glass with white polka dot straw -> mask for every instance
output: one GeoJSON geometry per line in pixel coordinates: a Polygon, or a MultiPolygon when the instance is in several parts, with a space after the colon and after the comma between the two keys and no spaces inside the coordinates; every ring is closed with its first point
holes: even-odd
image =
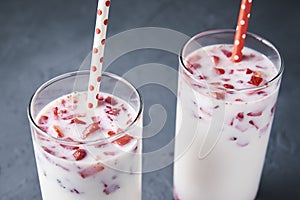
{"type": "Polygon", "coordinates": [[[243,54],[242,56],[242,51],[244,47],[244,44],[246,37],[248,27],[248,23],[250,18],[250,13],[252,5],[252,0],[242,0],[241,3],[238,20],[235,35],[234,42],[234,46],[231,59],[232,59],[233,62],[239,62],[242,60],[243,54]]]}
{"type": "Polygon", "coordinates": [[[95,29],[94,35],[93,48],[91,63],[89,82],[88,88],[87,107],[91,109],[95,106],[97,102],[97,98],[96,98],[99,91],[100,86],[102,69],[103,61],[104,51],[106,36],[108,20],[109,9],[110,5],[110,0],[99,0],[98,2],[97,13],[95,29]]]}

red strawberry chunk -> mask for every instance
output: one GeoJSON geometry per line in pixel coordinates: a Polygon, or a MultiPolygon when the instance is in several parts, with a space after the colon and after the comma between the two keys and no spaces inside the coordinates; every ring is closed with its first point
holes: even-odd
{"type": "Polygon", "coordinates": [[[110,109],[106,111],[106,113],[112,115],[116,116],[120,113],[121,109],[117,108],[108,108],[110,109]]]}
{"type": "Polygon", "coordinates": [[[276,103],[272,106],[271,110],[271,114],[273,114],[275,110],[276,104],[276,103]]]}
{"type": "Polygon", "coordinates": [[[106,98],[105,97],[105,102],[114,106],[114,105],[118,104],[117,100],[116,100],[113,98],[109,96],[106,98]]]}
{"type": "Polygon", "coordinates": [[[216,73],[219,75],[225,74],[225,70],[221,68],[215,68],[216,73]]]}
{"type": "Polygon", "coordinates": [[[199,55],[195,55],[191,57],[190,57],[187,62],[190,63],[194,63],[200,60],[201,58],[201,56],[199,55]]]}
{"type": "Polygon", "coordinates": [[[86,124],[86,122],[78,119],[79,118],[75,118],[71,120],[70,123],[73,124],[82,124],[82,125],[86,124]]]}
{"type": "Polygon", "coordinates": [[[217,66],[219,64],[220,58],[217,56],[213,56],[211,57],[214,65],[217,66]]]}
{"type": "Polygon", "coordinates": [[[64,136],[63,132],[61,130],[57,125],[53,125],[53,128],[56,133],[57,133],[57,137],[59,138],[63,138],[64,136]]]}
{"type": "Polygon", "coordinates": [[[264,79],[258,76],[254,76],[254,74],[251,78],[251,80],[247,83],[253,84],[251,85],[259,86],[262,82],[263,80],[264,79]]]}
{"type": "Polygon", "coordinates": [[[89,136],[95,132],[96,131],[100,129],[99,124],[101,122],[96,122],[91,124],[87,127],[86,127],[82,134],[83,134],[83,139],[87,138],[89,136]]]}
{"type": "Polygon", "coordinates": [[[42,125],[49,123],[48,122],[48,116],[41,116],[38,121],[39,124],[42,125]]]}
{"type": "Polygon", "coordinates": [[[259,129],[259,127],[255,124],[253,120],[251,120],[250,119],[249,124],[253,125],[256,129],[259,129]]]}
{"type": "Polygon", "coordinates": [[[113,143],[117,144],[121,146],[123,146],[129,143],[133,138],[133,137],[127,134],[125,134],[125,135],[113,141],[113,143]]]}
{"type": "Polygon", "coordinates": [[[75,118],[85,117],[87,115],[85,114],[71,114],[73,115],[68,115],[68,116],[61,118],[64,120],[69,120],[75,118]]]}
{"type": "Polygon", "coordinates": [[[43,150],[50,154],[55,155],[55,152],[44,146],[42,146],[43,150]]]}
{"type": "Polygon", "coordinates": [[[54,107],[53,110],[53,114],[55,119],[58,119],[58,107],[54,107]]]}
{"type": "Polygon", "coordinates": [[[224,100],[225,98],[225,94],[224,93],[216,92],[215,91],[215,96],[217,100],[224,100]]]}
{"type": "Polygon", "coordinates": [[[109,187],[106,183],[105,185],[105,189],[104,187],[103,192],[107,195],[108,195],[114,192],[120,188],[120,186],[116,184],[109,185],[109,187]]]}
{"type": "Polygon", "coordinates": [[[200,68],[202,66],[200,64],[196,63],[190,64],[192,63],[188,63],[187,68],[191,69],[195,69],[195,70],[200,68]]]}
{"type": "Polygon", "coordinates": [[[74,157],[76,161],[82,160],[82,159],[86,157],[87,154],[85,150],[83,149],[77,149],[73,154],[74,157]]]}
{"type": "Polygon", "coordinates": [[[231,52],[227,50],[223,49],[221,50],[224,55],[229,58],[232,56],[232,52],[231,52]]]}
{"type": "Polygon", "coordinates": [[[104,170],[104,165],[103,167],[100,163],[96,163],[98,164],[92,165],[80,171],[79,172],[79,173],[82,178],[86,178],[94,175],[103,170],[104,170]]]}
{"type": "Polygon", "coordinates": [[[257,111],[259,112],[251,112],[247,113],[247,116],[253,116],[251,117],[261,116],[262,115],[262,111],[257,111]]]}
{"type": "Polygon", "coordinates": [[[246,73],[247,74],[251,74],[253,71],[251,69],[247,68],[246,73]]]}
{"type": "Polygon", "coordinates": [[[116,134],[114,131],[108,131],[107,135],[108,134],[110,136],[112,136],[116,134]]]}
{"type": "Polygon", "coordinates": [[[237,120],[242,121],[244,118],[244,113],[243,112],[239,112],[236,117],[236,119],[239,119],[237,120]]]}
{"type": "Polygon", "coordinates": [[[223,86],[228,89],[234,89],[234,86],[230,84],[224,84],[223,86]]]}

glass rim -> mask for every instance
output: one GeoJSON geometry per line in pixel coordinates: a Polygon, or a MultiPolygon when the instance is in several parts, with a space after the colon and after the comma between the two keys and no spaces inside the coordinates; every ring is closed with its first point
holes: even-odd
{"type": "MultiPolygon", "coordinates": [[[[254,90],[258,90],[267,88],[272,84],[279,78],[282,76],[284,69],[284,63],[283,58],[281,54],[277,49],[274,44],[273,44],[268,40],[254,33],[248,32],[247,31],[247,35],[246,39],[249,36],[259,41],[275,51],[276,55],[278,55],[279,60],[280,64],[279,69],[275,76],[271,79],[266,82],[266,84],[260,86],[256,86],[244,88],[240,88],[234,89],[224,88],[223,91],[234,92],[245,92],[254,90]]],[[[183,68],[185,73],[191,78],[195,81],[199,83],[199,82],[203,82],[203,80],[198,79],[188,70],[186,65],[184,63],[183,54],[188,45],[192,42],[201,37],[210,35],[214,34],[225,33],[235,33],[236,30],[232,29],[216,29],[212,30],[209,30],[201,32],[197,34],[191,38],[185,43],[180,52],[179,59],[180,64],[181,68],[183,68]]],[[[214,88],[214,86],[210,87],[208,88],[214,88]]]]}
{"type": "Polygon", "coordinates": [[[58,138],[51,135],[41,129],[36,122],[36,121],[32,115],[33,104],[33,101],[39,93],[40,92],[47,87],[54,83],[67,78],[76,76],[81,75],[89,75],[90,71],[88,70],[83,70],[79,71],[75,71],[62,74],[55,77],[47,81],[38,87],[33,94],[30,99],[27,109],[27,116],[31,125],[35,128],[33,129],[36,130],[44,136],[46,137],[62,143],[79,145],[100,143],[104,141],[111,140],[115,138],[117,138],[121,135],[125,134],[128,130],[132,129],[137,123],[143,111],[143,101],[140,93],[130,82],[119,76],[115,74],[107,72],[103,72],[101,76],[107,76],[122,82],[123,83],[129,86],[137,95],[139,99],[139,106],[138,111],[135,116],[131,123],[128,124],[125,129],[124,129],[120,132],[116,133],[116,134],[106,138],[102,138],[98,139],[83,141],[85,140],[73,140],[75,141],[66,140],[62,138],[58,138]]]}

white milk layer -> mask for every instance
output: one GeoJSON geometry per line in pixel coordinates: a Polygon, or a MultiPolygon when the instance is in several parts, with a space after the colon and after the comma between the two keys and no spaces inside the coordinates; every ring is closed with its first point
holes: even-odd
{"type": "Polygon", "coordinates": [[[245,59],[239,63],[231,63],[229,53],[233,46],[221,45],[223,46],[209,46],[192,53],[186,61],[188,70],[180,69],[178,94],[176,128],[174,176],[175,199],[186,200],[254,200],[257,192],[272,124],[273,114],[278,92],[278,86],[267,84],[268,80],[272,79],[277,73],[275,66],[264,56],[253,50],[246,48],[244,52],[245,59]],[[256,87],[257,85],[263,88],[245,91],[239,89],[256,87]],[[212,143],[208,147],[204,145],[208,141],[212,143]]]}
{"type": "Polygon", "coordinates": [[[126,102],[116,97],[103,93],[98,96],[98,106],[91,112],[87,112],[86,105],[86,93],[73,93],[57,99],[46,106],[38,115],[37,120],[41,129],[48,133],[48,137],[42,134],[37,132],[33,142],[35,150],[38,171],[42,194],[44,200],[62,199],[65,200],[92,200],[107,199],[111,200],[124,199],[141,200],[141,131],[142,121],[138,119],[135,126],[126,132],[121,132],[132,123],[137,114],[126,102]]]}

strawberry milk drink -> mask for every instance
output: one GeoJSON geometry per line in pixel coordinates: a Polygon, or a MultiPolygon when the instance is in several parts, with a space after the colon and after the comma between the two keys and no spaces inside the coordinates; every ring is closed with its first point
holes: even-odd
{"type": "Polygon", "coordinates": [[[89,72],[75,72],[60,76],[49,81],[40,87],[33,96],[29,108],[28,113],[31,124],[33,143],[42,196],[44,200],[62,199],[67,200],[117,200],[122,199],[141,200],[141,165],[142,103],[138,91],[124,79],[108,73],[102,73],[101,91],[97,96],[97,105],[92,109],[87,109],[87,94],[86,90],[89,76],[89,72]]]}
{"type": "Polygon", "coordinates": [[[243,53],[243,59],[239,62],[232,62],[231,59],[233,46],[234,30],[218,30],[201,33],[192,38],[183,48],[180,58],[176,130],[175,147],[174,180],[174,191],[175,199],[186,200],[254,200],[258,189],[271,129],[278,92],[283,69],[282,60],[277,50],[272,44],[256,35],[248,33],[243,53]]]}

